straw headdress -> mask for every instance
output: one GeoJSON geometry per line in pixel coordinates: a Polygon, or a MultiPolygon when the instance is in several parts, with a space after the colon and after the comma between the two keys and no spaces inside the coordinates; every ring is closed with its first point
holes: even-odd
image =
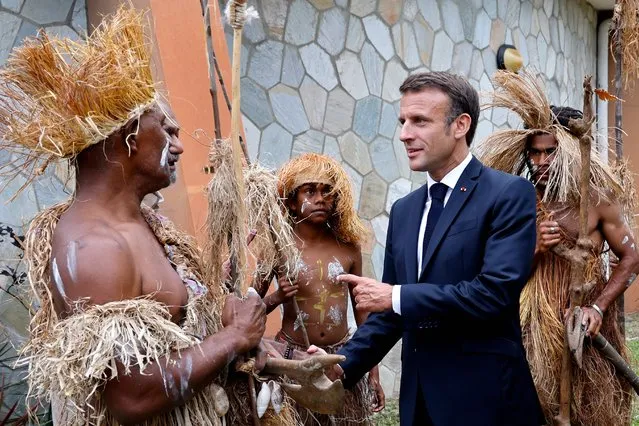
{"type": "Polygon", "coordinates": [[[360,245],[364,240],[368,232],[360,220],[354,207],[354,201],[352,189],[348,176],[338,162],[328,156],[312,153],[308,153],[291,160],[280,169],[278,175],[278,190],[281,198],[287,199],[295,193],[296,189],[307,183],[323,183],[332,186],[332,192],[336,198],[334,212],[329,222],[337,239],[346,243],[360,245]]]}
{"type": "Polygon", "coordinates": [[[5,66],[0,72],[0,149],[9,149],[19,156],[17,171],[25,173],[32,179],[43,171],[48,164],[58,159],[71,159],[86,148],[103,140],[122,127],[130,120],[138,117],[155,103],[157,91],[152,77],[148,44],[144,34],[143,13],[123,5],[112,17],[105,19],[86,41],[51,38],[43,30],[34,38],[27,39],[23,46],[13,50],[5,66]]]}
{"type": "MultiPolygon", "coordinates": [[[[558,142],[553,160],[550,165],[547,185],[542,200],[546,202],[577,202],[580,196],[579,175],[581,163],[578,139],[559,123],[546,97],[541,83],[535,76],[525,73],[517,74],[498,70],[493,79],[496,89],[492,96],[492,101],[484,107],[500,107],[509,109],[519,115],[524,124],[524,129],[509,129],[496,132],[491,135],[478,147],[477,152],[483,163],[493,168],[513,174],[525,176],[529,173],[526,163],[527,140],[529,136],[541,133],[553,134],[558,142]]],[[[606,198],[612,195],[621,196],[622,189],[610,168],[594,153],[591,157],[591,170],[590,187],[594,194],[606,198]]]]}

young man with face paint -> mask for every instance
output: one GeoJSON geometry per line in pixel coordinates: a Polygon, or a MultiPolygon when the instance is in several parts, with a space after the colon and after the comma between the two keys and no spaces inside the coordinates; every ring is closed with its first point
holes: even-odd
{"type": "MultiPolygon", "coordinates": [[[[487,151],[482,160],[493,167],[529,178],[537,191],[537,239],[532,275],[521,297],[521,321],[527,356],[546,418],[550,423],[558,411],[561,362],[564,340],[564,314],[570,303],[570,263],[551,250],[559,245],[574,247],[579,235],[580,166],[579,141],[569,130],[569,119],[582,119],[582,111],[567,107],[549,106],[541,87],[534,78],[509,74],[497,74],[496,79],[500,102],[497,106],[518,111],[523,120],[525,129],[498,132],[485,140],[481,150],[487,151]]],[[[593,153],[591,164],[590,208],[587,214],[588,237],[594,244],[587,269],[588,279],[596,284],[584,299],[582,324],[588,337],[601,332],[620,353],[625,354],[625,346],[617,324],[616,300],[634,279],[639,260],[633,235],[625,215],[623,203],[624,191],[609,168],[593,153]],[[601,255],[604,249],[605,242],[620,261],[606,282],[601,255]]],[[[583,355],[583,368],[573,367],[572,389],[573,401],[571,424],[627,425],[629,421],[631,395],[627,383],[615,375],[613,366],[591,345],[585,343],[583,355]]]]}
{"type": "MultiPolygon", "coordinates": [[[[353,206],[352,190],[348,178],[343,169],[336,161],[327,156],[315,154],[305,154],[286,163],[278,172],[278,188],[287,208],[288,216],[297,238],[297,245],[301,253],[297,281],[291,284],[286,277],[279,277],[279,290],[264,299],[269,312],[281,303],[283,306],[282,328],[275,339],[288,344],[290,348],[305,349],[302,327],[306,330],[310,344],[315,345],[333,354],[350,338],[347,320],[348,303],[354,303],[349,287],[337,281],[337,276],[344,273],[362,275],[361,245],[367,233],[353,206]],[[300,311],[298,317],[294,307],[293,296],[297,301],[300,311]]],[[[363,381],[353,392],[348,392],[344,412],[331,417],[314,414],[310,416],[301,409],[301,415],[306,424],[336,425],[367,424],[371,411],[380,411],[384,408],[385,398],[379,379],[378,368],[374,367],[367,378],[370,390],[363,381]]],[[[355,310],[355,318],[358,325],[365,320],[366,314],[355,310]]]]}

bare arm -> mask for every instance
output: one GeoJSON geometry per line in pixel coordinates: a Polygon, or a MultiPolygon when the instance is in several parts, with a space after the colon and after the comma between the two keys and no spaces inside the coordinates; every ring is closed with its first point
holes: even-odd
{"type": "Polygon", "coordinates": [[[636,272],[639,266],[639,255],[636,249],[636,244],[632,232],[623,217],[619,205],[612,203],[603,203],[598,208],[601,220],[601,229],[604,237],[613,252],[619,259],[619,264],[614,270],[607,284],[600,295],[596,299],[595,303],[605,312],[608,308],[625,290],[631,278],[636,272]]]}
{"type": "MultiPolygon", "coordinates": [[[[137,367],[132,367],[129,374],[125,374],[123,366],[118,363],[118,377],[107,382],[104,389],[104,399],[109,410],[122,424],[137,424],[182,404],[211,382],[223,368],[239,354],[247,351],[256,346],[263,333],[265,324],[264,307],[257,295],[243,302],[231,295],[227,300],[223,313],[223,329],[214,335],[207,337],[198,345],[160,359],[159,364],[151,364],[142,375],[137,367]]],[[[59,280],[55,286],[63,289],[55,296],[68,302],[88,297],[90,304],[99,304],[135,298],[141,295],[140,277],[133,261],[131,250],[124,239],[115,235],[93,235],[84,238],[78,245],[76,270],[70,272],[66,262],[59,262],[59,280]],[[103,269],[95,267],[95,259],[101,259],[101,264],[108,266],[103,269]]]]}

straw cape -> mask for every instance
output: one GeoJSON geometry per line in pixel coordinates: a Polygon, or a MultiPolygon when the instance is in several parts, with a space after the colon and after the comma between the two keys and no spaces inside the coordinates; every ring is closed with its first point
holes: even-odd
{"type": "MultiPolygon", "coordinates": [[[[369,233],[360,220],[354,207],[354,199],[351,184],[347,174],[337,161],[325,155],[307,153],[291,160],[281,167],[278,173],[278,189],[281,198],[285,200],[294,195],[298,188],[307,183],[322,183],[331,186],[332,192],[336,198],[334,215],[329,219],[329,224],[336,238],[343,243],[361,245],[369,233]]],[[[293,224],[295,219],[288,214],[288,221],[293,224]]]]}
{"type": "MultiPolygon", "coordinates": [[[[541,83],[533,75],[498,72],[494,77],[496,90],[488,107],[503,107],[517,113],[523,121],[525,128],[499,131],[488,137],[476,152],[483,163],[490,167],[529,178],[529,172],[526,162],[528,136],[545,132],[554,135],[558,143],[549,171],[548,182],[544,193],[538,196],[538,222],[570,214],[577,220],[580,200],[579,173],[581,162],[578,139],[559,124],[544,93],[541,83]]],[[[548,422],[558,413],[561,363],[564,344],[564,331],[563,314],[570,301],[570,263],[551,252],[543,254],[521,295],[520,314],[524,345],[540,400],[548,422]]],[[[631,398],[629,384],[617,378],[613,366],[592,345],[585,345],[583,356],[583,368],[573,367],[571,423],[582,425],[626,425],[629,421],[631,398]]],[[[591,171],[589,196],[594,206],[603,201],[619,202],[624,212],[630,212],[633,201],[624,192],[615,173],[594,154],[590,165],[591,171]]],[[[600,246],[591,253],[586,275],[597,284],[585,298],[585,304],[592,303],[606,285],[600,246]]],[[[625,346],[616,321],[616,305],[612,304],[604,319],[601,332],[620,353],[625,356],[625,346]]],[[[564,243],[571,249],[576,242],[563,233],[564,243]]],[[[620,173],[627,173],[622,167],[620,173]]],[[[631,187],[628,193],[635,192],[631,187]]]]}
{"type": "MultiPolygon", "coordinates": [[[[193,346],[222,327],[220,313],[226,291],[214,281],[207,281],[202,255],[192,238],[180,232],[165,218],[142,205],[141,213],[160,244],[164,247],[167,257],[187,288],[188,300],[182,325],[173,323],[167,307],[150,296],[92,306],[81,300],[74,303],[73,314],[63,319],[56,315],[50,290],[52,241],[58,221],[74,200],[70,200],[40,212],[32,222],[26,235],[25,252],[36,311],[30,325],[30,335],[19,362],[28,368],[29,396],[40,403],[51,402],[57,425],[119,425],[109,413],[102,398],[103,387],[106,382],[135,368],[146,373],[153,363],[160,367],[167,395],[181,397],[181,389],[171,375],[164,372],[162,367],[167,355],[178,353],[172,362],[189,362],[178,355],[181,349],[193,346]],[[117,360],[123,369],[115,368],[117,360]]],[[[123,6],[96,29],[86,42],[50,38],[43,32],[12,53],[0,77],[0,149],[10,149],[19,156],[18,167],[8,173],[28,173],[30,181],[55,161],[72,161],[82,150],[103,140],[128,123],[156,106],[161,108],[160,99],[151,75],[149,49],[144,34],[143,13],[123,6]]],[[[237,375],[224,371],[208,386],[179,407],[143,423],[151,426],[188,425],[218,426],[224,424],[251,425],[246,408],[249,397],[245,389],[237,385],[237,375]]],[[[278,416],[269,408],[262,420],[262,424],[295,424],[295,414],[287,397],[278,416]]]]}

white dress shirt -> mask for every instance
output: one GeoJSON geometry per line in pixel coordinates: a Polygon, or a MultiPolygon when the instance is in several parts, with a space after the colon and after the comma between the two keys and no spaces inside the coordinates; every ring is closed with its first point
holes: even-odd
{"type": "MultiPolygon", "coordinates": [[[[421,274],[422,269],[423,249],[423,243],[427,219],[431,204],[430,190],[431,186],[438,182],[436,181],[427,173],[428,196],[423,213],[419,230],[417,248],[416,246],[418,263],[417,277],[421,274]]],[[[459,164],[444,176],[439,183],[445,184],[448,188],[444,200],[444,207],[446,206],[451,194],[463,172],[470,162],[473,155],[469,152],[466,158],[459,164]]],[[[401,285],[394,285],[392,291],[392,307],[394,312],[401,315],[401,285]]]]}

